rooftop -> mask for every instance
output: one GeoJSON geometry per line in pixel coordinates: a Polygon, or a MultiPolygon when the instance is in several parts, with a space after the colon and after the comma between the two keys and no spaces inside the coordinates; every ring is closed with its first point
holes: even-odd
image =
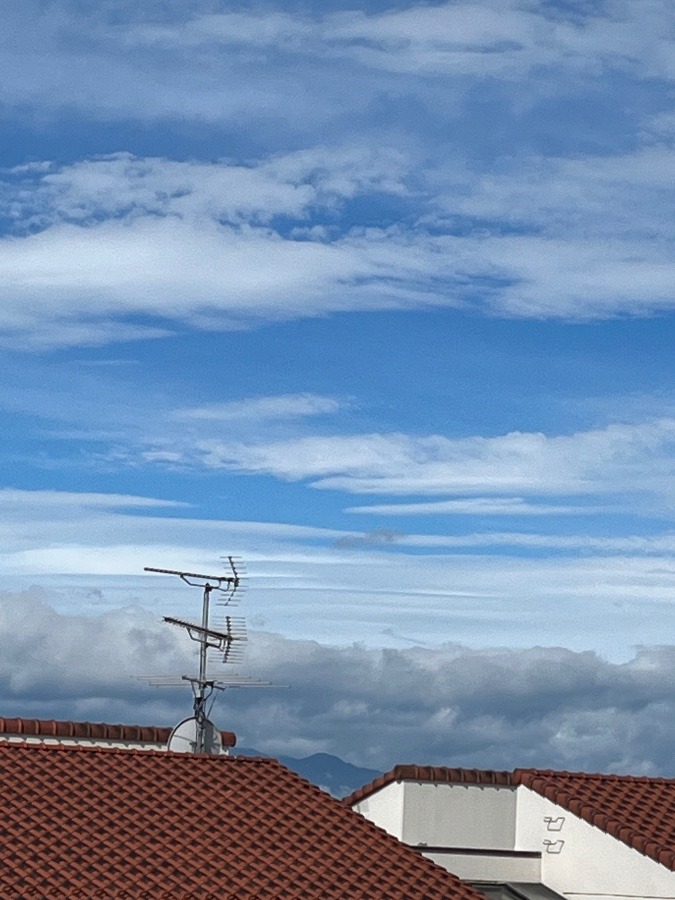
{"type": "Polygon", "coordinates": [[[344,798],[345,805],[352,806],[390,783],[405,781],[473,784],[503,786],[525,786],[671,870],[675,872],[675,779],[530,769],[516,769],[512,772],[409,765],[400,765],[344,798]]]}
{"type": "MultiPolygon", "coordinates": [[[[0,718],[0,737],[18,736],[113,742],[167,744],[172,729],[163,727],[129,725],[20,718],[0,718]]],[[[237,744],[234,732],[222,731],[221,735],[224,747],[233,747],[237,744]]]]}
{"type": "Polygon", "coordinates": [[[483,895],[392,837],[272,759],[200,755],[76,746],[0,742],[0,792],[3,798],[3,839],[0,849],[0,896],[67,898],[217,898],[221,900],[342,900],[346,897],[373,900],[485,900],[483,895]]]}

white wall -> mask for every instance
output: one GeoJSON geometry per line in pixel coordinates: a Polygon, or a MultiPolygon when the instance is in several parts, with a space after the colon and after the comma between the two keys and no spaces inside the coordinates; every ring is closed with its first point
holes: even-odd
{"type": "Polygon", "coordinates": [[[37,744],[52,746],[62,745],[73,746],[118,748],[123,749],[152,750],[166,750],[166,744],[150,742],[109,740],[102,738],[88,738],[45,735],[1,735],[0,741],[8,743],[37,744]]]}
{"type": "Polygon", "coordinates": [[[507,786],[499,790],[492,786],[421,782],[404,782],[404,813],[402,839],[406,843],[414,846],[422,843],[432,846],[511,850],[515,848],[516,818],[516,789],[507,786]]]}
{"type": "Polygon", "coordinates": [[[353,808],[410,846],[417,847],[428,857],[450,871],[465,878],[539,882],[540,858],[520,856],[516,848],[516,788],[507,786],[473,785],[406,781],[387,785],[353,808]],[[480,855],[456,852],[461,849],[482,851],[480,855]]]}
{"type": "Polygon", "coordinates": [[[474,855],[457,853],[442,853],[422,850],[424,856],[461,878],[467,880],[490,880],[500,882],[541,883],[541,858],[525,858],[514,855],[508,856],[501,856],[486,854],[479,857],[474,855]]]}

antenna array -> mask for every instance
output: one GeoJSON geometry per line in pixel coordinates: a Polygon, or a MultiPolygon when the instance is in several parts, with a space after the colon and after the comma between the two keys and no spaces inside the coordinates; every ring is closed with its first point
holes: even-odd
{"type": "MultiPolygon", "coordinates": [[[[219,621],[212,625],[210,621],[212,593],[216,595],[216,605],[227,608],[236,605],[243,587],[242,582],[243,567],[240,558],[227,556],[229,571],[226,575],[213,576],[183,571],[144,567],[145,572],[177,576],[188,585],[202,588],[202,615],[200,624],[173,617],[162,617],[165,622],[185,630],[192,641],[199,645],[199,672],[197,676],[145,676],[144,680],[155,686],[177,686],[189,684],[193,690],[194,706],[195,739],[189,743],[196,753],[212,752],[213,742],[211,735],[214,726],[208,720],[206,705],[213,692],[229,688],[269,686],[270,683],[236,675],[225,678],[211,679],[207,673],[209,650],[220,656],[220,663],[238,663],[243,656],[243,645],[247,639],[244,618],[231,616],[226,610],[219,621]]],[[[182,722],[177,728],[187,724],[182,722]]]]}

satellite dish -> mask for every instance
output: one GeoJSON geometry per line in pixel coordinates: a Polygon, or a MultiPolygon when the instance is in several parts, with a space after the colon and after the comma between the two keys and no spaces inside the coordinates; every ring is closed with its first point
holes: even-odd
{"type": "MultiPolygon", "coordinates": [[[[198,737],[198,726],[196,717],[189,717],[177,724],[172,731],[168,741],[167,750],[182,753],[196,753],[198,737]]],[[[222,739],[220,733],[214,724],[208,719],[203,720],[204,735],[203,752],[207,754],[218,755],[222,754],[222,739]]]]}

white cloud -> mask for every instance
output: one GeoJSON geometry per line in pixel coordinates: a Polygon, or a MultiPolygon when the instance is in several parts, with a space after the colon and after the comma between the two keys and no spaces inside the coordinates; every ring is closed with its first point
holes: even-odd
{"type": "Polygon", "coordinates": [[[334,413],[341,409],[342,404],[334,398],[316,395],[311,393],[248,398],[244,400],[221,403],[212,403],[198,407],[177,410],[174,414],[177,418],[197,421],[224,422],[238,421],[288,419],[334,413]]]}
{"type": "Polygon", "coordinates": [[[406,516],[411,515],[486,515],[491,516],[514,515],[518,516],[559,515],[588,515],[602,511],[601,507],[584,506],[580,505],[574,506],[528,502],[518,497],[495,498],[491,497],[471,497],[448,500],[426,502],[420,503],[384,504],[350,507],[345,512],[361,514],[406,516]]]}
{"type": "Polygon", "coordinates": [[[43,347],[160,337],[179,327],[222,329],[250,327],[261,321],[323,315],[335,311],[479,305],[497,315],[583,319],[627,313],[641,315],[672,308],[675,269],[668,253],[671,233],[667,171],[675,170],[675,150],[650,148],[627,155],[588,161],[521,159],[504,175],[473,173],[448,167],[417,169],[412,159],[384,150],[314,148],[248,164],[179,162],[119,155],[59,167],[38,165],[10,173],[0,191],[0,206],[14,223],[14,233],[0,239],[0,326],[5,344],[43,347]],[[351,198],[382,191],[405,198],[420,219],[380,229],[339,222],[340,205],[351,198]],[[455,233],[458,215],[465,223],[464,233],[455,233]]]}
{"type": "MultiPolygon", "coordinates": [[[[328,208],[363,191],[403,192],[401,155],[384,152],[330,151],[315,149],[246,167],[226,164],[181,164],[160,160],[139,160],[124,154],[54,170],[38,169],[4,184],[4,209],[15,221],[16,233],[0,240],[0,273],[3,277],[1,326],[9,343],[62,344],[69,340],[98,343],[109,338],[166,334],[167,323],[190,323],[193,327],[229,329],[253,324],[262,318],[283,319],[347,309],[413,307],[421,303],[447,304],[455,302],[426,280],[426,263],[440,258],[433,246],[424,250],[405,232],[370,230],[326,237],[326,229],[312,227],[291,238],[266,225],[274,216],[289,216],[311,225],[310,210],[328,208]],[[156,317],[157,326],[138,325],[130,318],[140,314],[156,317]]],[[[453,278],[457,263],[450,257],[441,277],[453,278]]]]}
{"type": "Polygon", "coordinates": [[[405,190],[401,179],[407,169],[405,155],[395,150],[362,146],[318,147],[270,157],[254,163],[179,161],[163,158],[139,158],[125,152],[84,160],[63,167],[41,162],[8,170],[1,191],[10,216],[22,227],[35,228],[66,221],[92,225],[105,218],[144,216],[214,219],[231,223],[267,223],[274,216],[302,217],[313,207],[331,207],[340,201],[373,190],[397,194],[405,190]]]}
{"type": "Polygon", "coordinates": [[[87,492],[75,493],[53,490],[19,490],[6,487],[0,489],[0,507],[5,515],[23,511],[38,510],[43,511],[61,509],[65,515],[70,515],[73,507],[84,510],[99,508],[105,509],[160,508],[188,508],[190,504],[172,500],[164,500],[140,496],[87,492]]]}
{"type": "Polygon", "coordinates": [[[661,534],[654,536],[631,535],[626,537],[614,536],[597,537],[586,534],[565,535],[494,531],[451,536],[443,535],[421,535],[409,534],[401,537],[397,542],[404,546],[427,548],[472,548],[489,547],[543,549],[562,551],[578,550],[583,551],[596,551],[604,553],[639,553],[668,554],[675,551],[675,533],[661,534]]]}
{"type": "Polygon", "coordinates": [[[119,609],[91,617],[58,614],[48,603],[48,595],[43,591],[33,589],[19,594],[0,592],[0,638],[3,648],[0,676],[4,688],[3,695],[16,702],[19,698],[40,692],[73,699],[109,694],[118,695],[130,694],[132,690],[131,676],[144,674],[146,663],[161,664],[181,669],[191,662],[190,648],[178,639],[172,629],[156,627],[157,618],[138,608],[119,609]]]}
{"type": "Polygon", "coordinates": [[[402,434],[385,434],[309,437],[252,445],[212,440],[197,445],[196,461],[210,467],[270,474],[285,480],[311,479],[315,487],[365,494],[478,494],[514,495],[524,494],[588,495],[643,491],[669,504],[673,499],[673,443],[675,439],[675,421],[667,418],[634,424],[616,424],[570,435],[516,432],[490,437],[447,438],[439,435],[413,437],[402,434]]]}
{"type": "Polygon", "coordinates": [[[605,5],[603,11],[560,11],[543,4],[524,4],[515,0],[495,0],[489,3],[451,2],[420,4],[368,14],[356,8],[320,16],[295,15],[275,10],[197,14],[176,24],[132,26],[122,37],[128,47],[148,47],[171,54],[175,60],[183,60],[198,47],[204,55],[203,60],[212,60],[220,48],[281,51],[303,59],[319,51],[325,56],[357,62],[368,69],[419,75],[493,77],[523,79],[532,71],[565,70],[569,76],[598,75],[604,67],[644,75],[673,78],[673,18],[671,6],[662,2],[645,3],[638,14],[633,4],[620,0],[605,5]]]}

